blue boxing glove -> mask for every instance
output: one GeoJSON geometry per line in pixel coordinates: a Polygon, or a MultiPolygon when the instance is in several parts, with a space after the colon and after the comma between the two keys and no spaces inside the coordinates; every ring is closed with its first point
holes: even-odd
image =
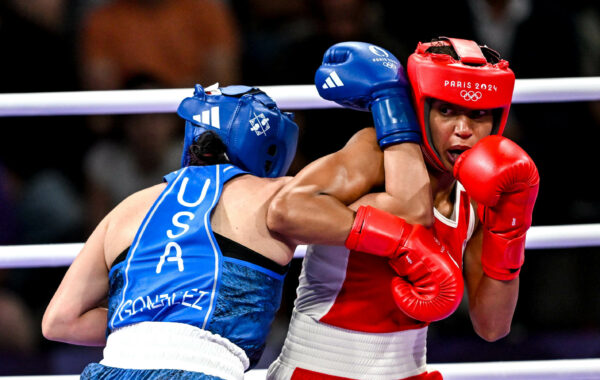
{"type": "Polygon", "coordinates": [[[331,100],[345,107],[362,111],[371,111],[373,118],[379,145],[383,148],[393,144],[406,142],[421,143],[421,134],[411,102],[409,94],[409,83],[404,69],[396,57],[383,48],[371,44],[360,42],[344,42],[333,45],[325,52],[322,64],[318,69],[315,76],[315,83],[320,96],[327,100],[331,100]]]}

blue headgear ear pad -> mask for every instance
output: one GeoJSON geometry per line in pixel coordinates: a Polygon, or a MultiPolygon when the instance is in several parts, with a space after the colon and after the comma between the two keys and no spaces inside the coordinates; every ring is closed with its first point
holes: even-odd
{"type": "Polygon", "coordinates": [[[207,91],[200,85],[196,85],[194,95],[183,100],[177,111],[178,115],[186,120],[182,161],[182,167],[189,165],[189,147],[199,135],[208,130],[216,132],[227,147],[227,154],[231,163],[260,177],[277,177],[285,175],[295,155],[299,131],[297,124],[293,120],[293,114],[280,111],[273,99],[257,88],[235,85],[207,91]]]}

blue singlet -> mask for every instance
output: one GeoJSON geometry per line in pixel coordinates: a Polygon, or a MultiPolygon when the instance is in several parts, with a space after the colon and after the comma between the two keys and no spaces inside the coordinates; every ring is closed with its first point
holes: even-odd
{"type": "Polygon", "coordinates": [[[124,260],[115,264],[110,271],[109,309],[107,334],[118,328],[145,321],[159,321],[183,323],[195,326],[226,338],[243,349],[250,359],[251,368],[255,365],[263,351],[269,327],[280,304],[285,270],[269,269],[259,263],[266,258],[250,250],[251,255],[260,256],[259,260],[252,260],[222,252],[211,228],[210,220],[211,212],[219,200],[224,184],[233,177],[247,173],[229,164],[223,165],[185,167],[164,177],[168,184],[145,217],[124,260]]]}

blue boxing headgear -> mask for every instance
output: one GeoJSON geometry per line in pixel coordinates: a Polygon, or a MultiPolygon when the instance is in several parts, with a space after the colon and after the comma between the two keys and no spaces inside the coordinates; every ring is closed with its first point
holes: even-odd
{"type": "Polygon", "coordinates": [[[227,148],[227,155],[231,163],[259,177],[277,177],[285,175],[295,155],[299,131],[297,124],[293,120],[293,114],[280,111],[273,99],[257,88],[245,86],[231,86],[206,90],[200,85],[196,85],[193,97],[185,98],[179,106],[177,114],[186,120],[182,161],[182,168],[189,165],[189,148],[197,137],[205,131],[210,130],[218,134],[227,148]]]}

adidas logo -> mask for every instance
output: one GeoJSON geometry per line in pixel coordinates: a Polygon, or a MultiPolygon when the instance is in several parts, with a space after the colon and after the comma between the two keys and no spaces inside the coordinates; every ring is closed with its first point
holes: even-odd
{"type": "Polygon", "coordinates": [[[220,129],[219,112],[219,107],[211,107],[211,110],[205,110],[200,114],[193,115],[193,120],[199,123],[210,125],[215,128],[220,129]]]}
{"type": "Polygon", "coordinates": [[[335,71],[332,71],[328,77],[326,78],[325,82],[322,86],[323,90],[324,89],[339,87],[344,86],[344,84],[339,77],[335,71]]]}

